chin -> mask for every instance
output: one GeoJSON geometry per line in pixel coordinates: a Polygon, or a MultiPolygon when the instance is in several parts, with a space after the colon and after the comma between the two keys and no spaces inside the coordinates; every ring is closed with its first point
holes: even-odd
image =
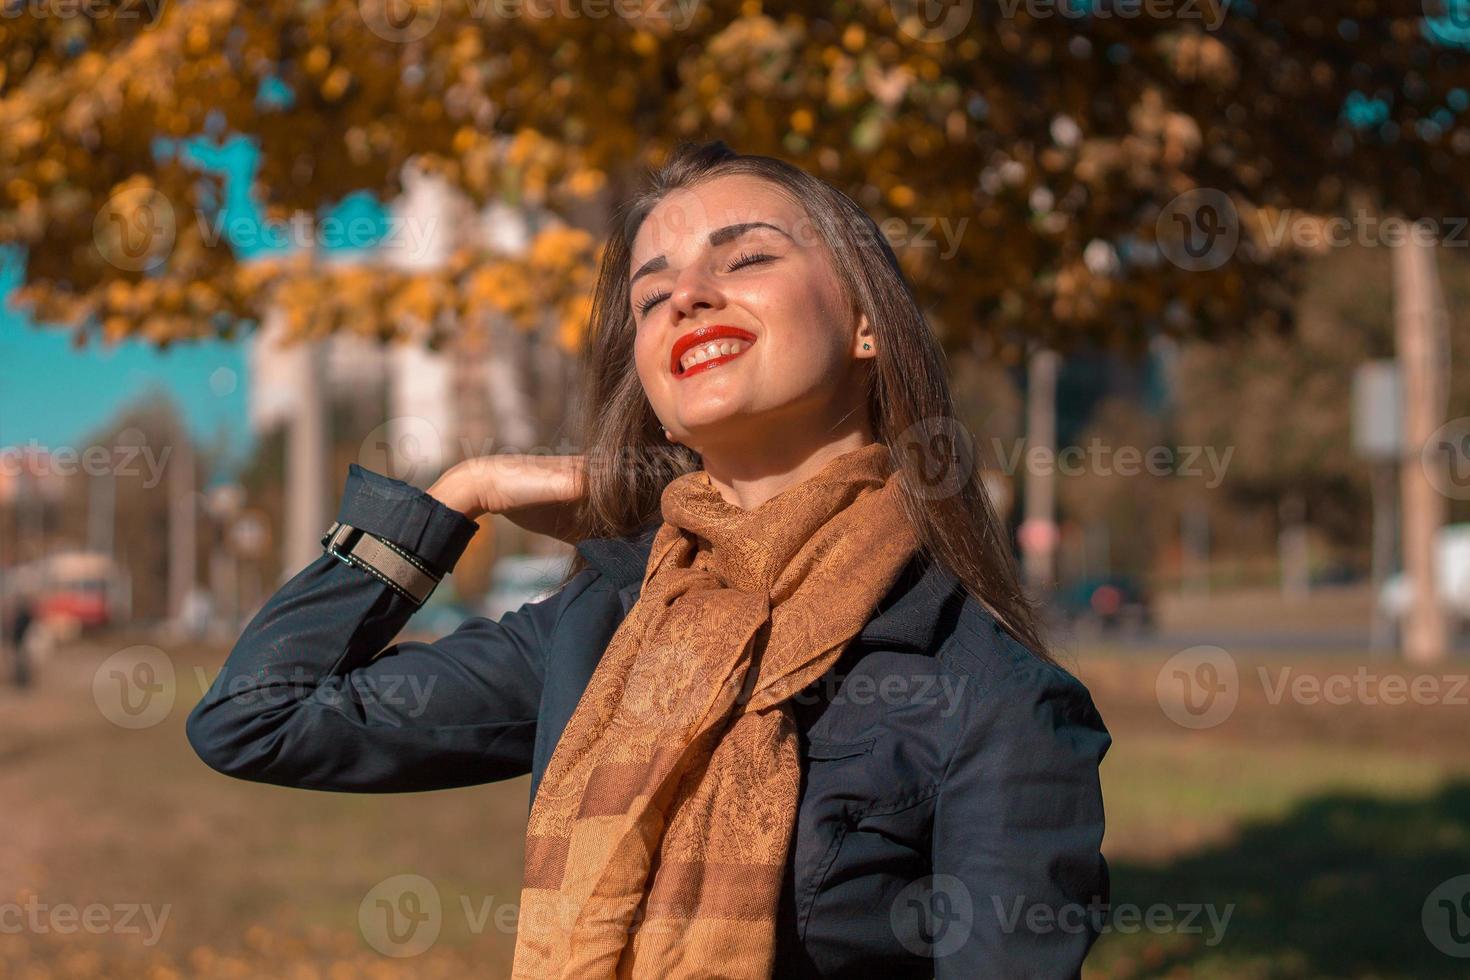
{"type": "Polygon", "coordinates": [[[721,393],[689,398],[676,398],[677,407],[673,415],[687,431],[715,428],[732,424],[738,424],[740,420],[748,418],[753,414],[729,394],[721,393]]]}
{"type": "Polygon", "coordinates": [[[718,416],[702,417],[696,420],[681,420],[681,429],[686,435],[678,437],[680,442],[696,452],[701,452],[704,446],[726,446],[741,442],[759,444],[769,439],[771,433],[762,427],[760,417],[750,412],[733,412],[718,416]]]}

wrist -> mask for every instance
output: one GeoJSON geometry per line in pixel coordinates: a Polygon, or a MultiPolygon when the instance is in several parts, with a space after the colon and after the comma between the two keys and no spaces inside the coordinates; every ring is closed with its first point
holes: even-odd
{"type": "Polygon", "coordinates": [[[473,483],[461,463],[453,466],[439,477],[425,492],[446,506],[461,513],[470,520],[476,520],[486,512],[473,483]]]}

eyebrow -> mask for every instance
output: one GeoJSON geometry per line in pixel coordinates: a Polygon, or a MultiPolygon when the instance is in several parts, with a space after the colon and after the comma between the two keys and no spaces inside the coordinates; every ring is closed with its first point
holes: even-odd
{"type": "MultiPolygon", "coordinates": [[[[791,235],[775,225],[762,221],[751,221],[726,226],[711,232],[708,237],[708,243],[712,248],[725,244],[750,231],[759,228],[771,229],[794,241],[791,235]]],[[[667,268],[668,263],[665,255],[659,255],[643,264],[632,276],[629,282],[630,288],[642,276],[667,268]]]]}

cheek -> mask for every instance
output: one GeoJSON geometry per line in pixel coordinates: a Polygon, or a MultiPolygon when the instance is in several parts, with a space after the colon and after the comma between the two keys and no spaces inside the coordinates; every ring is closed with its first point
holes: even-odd
{"type": "Polygon", "coordinates": [[[831,269],[813,258],[788,263],[776,274],[762,280],[759,288],[765,293],[763,300],[774,313],[809,332],[822,331],[840,332],[845,324],[847,306],[841,286],[831,269]]]}
{"type": "Polygon", "coordinates": [[[820,272],[814,271],[768,281],[752,288],[748,298],[752,308],[758,311],[772,342],[768,348],[768,356],[776,356],[778,362],[788,366],[803,365],[806,370],[826,371],[839,361],[846,342],[845,306],[840,292],[819,278],[820,272]]]}
{"type": "Polygon", "coordinates": [[[658,372],[660,353],[650,336],[645,332],[640,331],[635,337],[634,346],[634,353],[635,365],[645,388],[649,389],[651,381],[658,376],[658,372]]]}

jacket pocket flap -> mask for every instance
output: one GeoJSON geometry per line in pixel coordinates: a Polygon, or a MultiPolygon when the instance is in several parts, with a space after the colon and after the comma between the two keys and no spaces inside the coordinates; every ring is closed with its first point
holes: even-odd
{"type": "Polygon", "coordinates": [[[870,752],[877,738],[869,738],[864,740],[845,742],[836,742],[813,740],[808,742],[807,749],[807,756],[811,759],[826,760],[837,759],[865,754],[870,752]]]}

